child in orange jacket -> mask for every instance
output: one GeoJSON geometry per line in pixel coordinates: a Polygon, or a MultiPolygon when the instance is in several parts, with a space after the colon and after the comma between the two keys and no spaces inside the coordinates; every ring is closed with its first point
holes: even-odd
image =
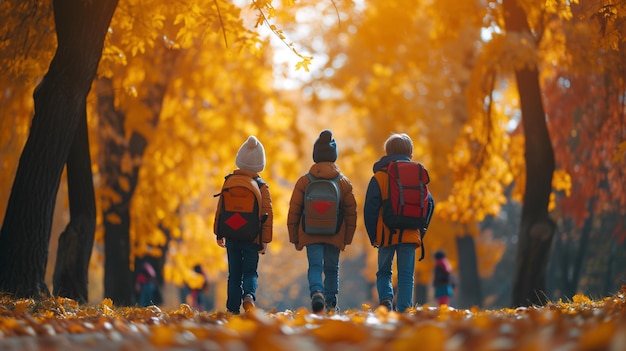
{"type": "Polygon", "coordinates": [[[355,198],[350,180],[341,173],[335,162],[338,155],[335,141],[330,130],[323,130],[314,144],[313,153],[313,164],[308,172],[315,178],[333,179],[341,175],[337,182],[340,192],[340,211],[343,217],[337,234],[325,235],[306,233],[303,227],[304,196],[307,186],[311,181],[307,174],[298,179],[291,197],[288,216],[288,227],[290,242],[294,244],[298,251],[306,247],[308,263],[309,263],[308,278],[312,309],[316,313],[320,312],[326,307],[329,312],[337,310],[337,296],[339,289],[339,255],[352,241],[356,227],[357,214],[355,198]]]}
{"type": "MultiPolygon", "coordinates": [[[[256,299],[256,290],[258,286],[258,270],[259,254],[264,254],[268,244],[272,239],[272,233],[273,217],[271,197],[268,185],[262,181],[257,181],[261,195],[261,200],[259,206],[260,213],[266,215],[261,227],[261,233],[252,241],[240,241],[224,238],[219,232],[218,220],[221,208],[219,204],[216,213],[214,231],[217,237],[217,244],[227,250],[229,276],[228,274],[227,299],[226,306],[228,311],[234,314],[239,314],[241,303],[246,311],[254,307],[256,299]]],[[[233,174],[247,176],[253,179],[260,179],[259,172],[263,171],[266,162],[264,148],[260,141],[255,136],[250,136],[243,144],[238,151],[235,162],[238,169],[234,170],[233,174]]],[[[220,197],[220,205],[222,200],[220,197]]]]}

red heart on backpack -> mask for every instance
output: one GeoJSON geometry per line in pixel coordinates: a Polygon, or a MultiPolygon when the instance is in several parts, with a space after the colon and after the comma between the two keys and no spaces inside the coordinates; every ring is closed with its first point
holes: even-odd
{"type": "Polygon", "coordinates": [[[326,212],[332,205],[332,203],[327,201],[317,201],[313,204],[313,208],[319,213],[322,214],[326,212]]]}

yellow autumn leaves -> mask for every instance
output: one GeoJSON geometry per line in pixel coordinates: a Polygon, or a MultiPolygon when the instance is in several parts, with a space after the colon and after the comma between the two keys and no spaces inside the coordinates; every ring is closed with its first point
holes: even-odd
{"type": "Polygon", "coordinates": [[[163,311],[154,305],[144,308],[116,308],[108,298],[94,306],[80,306],[72,300],[62,298],[52,299],[37,302],[31,299],[13,300],[5,297],[0,300],[0,348],[29,341],[30,349],[46,336],[68,339],[64,345],[97,347],[105,342],[109,346],[169,349],[192,347],[220,350],[347,350],[412,350],[418,347],[425,350],[553,350],[558,348],[573,350],[622,350],[626,345],[626,287],[622,287],[622,291],[614,296],[595,301],[583,295],[577,295],[569,302],[551,303],[544,307],[490,310],[477,309],[457,310],[446,306],[438,307],[420,306],[402,314],[364,305],[361,309],[326,315],[315,315],[305,308],[280,312],[255,309],[238,316],[220,312],[199,312],[185,304],[169,311],[163,311]]]}

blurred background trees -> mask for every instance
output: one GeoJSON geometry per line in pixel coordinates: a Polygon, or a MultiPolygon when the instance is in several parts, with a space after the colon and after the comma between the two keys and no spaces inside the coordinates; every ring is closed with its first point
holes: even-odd
{"type": "MultiPolygon", "coordinates": [[[[217,201],[212,197],[233,167],[236,150],[250,133],[260,138],[266,149],[268,164],[262,175],[271,187],[275,213],[274,241],[260,263],[259,305],[284,309],[306,305],[306,258],[288,243],[285,222],[288,201],[295,181],[310,167],[313,142],[321,129],[333,129],[339,150],[338,166],[353,182],[360,209],[373,163],[383,154],[382,144],[391,132],[407,132],[415,142],[414,158],[426,164],[433,180],[430,188],[438,203],[433,222],[425,240],[427,259],[416,264],[416,302],[431,302],[432,252],[444,248],[456,271],[459,289],[452,306],[502,307],[520,303],[512,300],[517,251],[520,243],[524,198],[538,193],[529,176],[549,171],[552,185],[545,212],[557,227],[546,251],[545,299],[569,298],[577,292],[600,296],[613,293],[624,283],[624,242],[626,146],[624,55],[626,1],[517,1],[530,31],[521,35],[508,30],[503,5],[494,1],[307,1],[278,3],[270,1],[143,1],[120,1],[111,21],[97,75],[86,103],[97,214],[95,243],[90,263],[89,298],[96,301],[105,296],[120,304],[134,304],[133,279],[137,263],[147,260],[155,265],[166,293],[164,304],[180,303],[174,287],[201,287],[203,277],[192,269],[199,263],[211,281],[217,308],[222,308],[225,289],[225,252],[214,243],[212,220],[217,201]],[[556,170],[526,168],[523,111],[514,71],[535,67],[556,170]]],[[[28,1],[0,3],[0,102],[0,219],[5,214],[20,155],[28,136],[33,109],[33,90],[45,74],[56,47],[52,14],[48,2],[28,1]]],[[[342,256],[340,307],[360,307],[361,302],[375,303],[376,251],[369,246],[360,217],[355,241],[342,256]]],[[[57,199],[46,283],[51,285],[51,271],[56,258],[56,239],[70,218],[65,175],[57,199]]]]}

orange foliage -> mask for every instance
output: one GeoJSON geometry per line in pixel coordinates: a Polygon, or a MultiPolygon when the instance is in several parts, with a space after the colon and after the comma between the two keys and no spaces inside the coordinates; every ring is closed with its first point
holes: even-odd
{"type": "Polygon", "coordinates": [[[175,350],[183,348],[196,348],[258,350],[290,350],[299,349],[322,350],[342,350],[348,348],[363,350],[411,350],[417,345],[428,345],[428,350],[447,350],[461,347],[465,350],[505,349],[518,350],[550,350],[563,348],[584,350],[623,349],[626,326],[624,316],[626,304],[623,287],[620,294],[596,302],[583,295],[576,295],[571,302],[551,303],[544,307],[491,310],[472,309],[458,310],[443,306],[436,308],[425,306],[413,309],[401,314],[381,308],[373,310],[368,306],[338,314],[316,315],[304,308],[293,311],[278,312],[253,309],[239,316],[221,312],[199,312],[184,303],[172,310],[163,310],[156,306],[141,308],[115,308],[108,299],[97,305],[79,306],[75,301],[62,298],[39,301],[2,298],[0,302],[0,347],[11,349],[54,349],[58,344],[65,348],[98,348],[103,347],[175,350]]]}
{"type": "MultiPolygon", "coordinates": [[[[198,280],[190,268],[200,262],[211,276],[225,272],[224,252],[215,245],[211,230],[216,193],[225,175],[234,168],[234,155],[244,138],[255,133],[265,145],[269,165],[262,175],[269,182],[275,206],[275,241],[269,248],[278,254],[267,257],[266,267],[279,267],[287,262],[301,262],[287,244],[285,229],[286,208],[293,183],[311,164],[311,147],[319,129],[332,128],[339,146],[339,167],[352,179],[360,208],[373,163],[382,155],[382,143],[391,132],[407,132],[415,141],[414,158],[426,164],[433,180],[431,188],[438,205],[426,241],[428,250],[446,249],[455,265],[455,236],[470,234],[476,239],[481,274],[488,275],[503,254],[503,244],[478,230],[477,224],[487,216],[497,216],[506,200],[505,191],[514,186],[511,197],[521,202],[524,187],[524,141],[519,132],[518,99],[510,76],[512,69],[530,62],[540,65],[546,106],[558,166],[553,178],[554,195],[550,208],[572,217],[579,224],[592,213],[626,214],[624,102],[618,93],[624,90],[623,26],[626,9],[623,0],[609,4],[599,1],[521,1],[540,40],[503,35],[501,7],[493,2],[481,7],[480,2],[388,0],[363,4],[350,2],[286,1],[280,9],[270,0],[248,2],[252,9],[242,9],[228,1],[167,2],[152,0],[121,2],[112,22],[98,74],[113,79],[117,108],[125,114],[126,135],[118,136],[123,145],[132,131],[140,132],[149,143],[141,160],[125,154],[119,162],[125,175],[140,164],[139,182],[131,201],[133,256],[153,254],[152,248],[168,241],[161,226],[171,233],[165,277],[178,284],[198,280]],[[256,31],[265,26],[301,61],[291,69],[309,70],[305,87],[291,92],[277,91],[273,84],[280,68],[272,66],[272,47],[256,31]],[[296,23],[304,24],[305,35],[297,41],[307,51],[323,50],[314,58],[300,53],[289,37],[296,23]],[[168,86],[164,101],[148,101],[148,91],[160,82],[168,86]],[[155,104],[160,104],[157,126],[151,126],[155,104]],[[161,75],[169,67],[174,72],[168,80],[161,75]],[[590,197],[597,199],[594,209],[586,206],[590,197]],[[167,61],[162,53],[174,53],[175,59],[167,61]]],[[[44,73],[55,47],[49,3],[13,2],[0,2],[0,197],[2,216],[32,112],[32,91],[44,73]]],[[[367,254],[363,275],[374,280],[376,250],[369,248],[360,218],[355,241],[345,255],[367,254]]],[[[88,98],[93,155],[107,155],[96,140],[112,131],[97,128],[96,97],[88,98]]],[[[118,194],[101,186],[97,187],[100,211],[121,200],[118,194]]],[[[417,265],[417,280],[426,285],[431,279],[432,258],[417,265]]],[[[295,270],[278,278],[281,287],[287,287],[302,270],[295,270]]],[[[123,190],[132,187],[126,176],[116,180],[123,190]]],[[[99,180],[98,157],[93,157],[96,186],[99,180]]],[[[101,269],[96,252],[92,269],[101,269]]],[[[624,239],[622,223],[615,230],[624,239]]],[[[611,327],[601,327],[596,334],[601,335],[611,327]]],[[[424,327],[431,334],[437,334],[436,328],[424,327]]],[[[113,216],[102,220],[120,221],[113,216]]]]}
{"type": "MultiPolygon", "coordinates": [[[[164,270],[165,279],[180,285],[186,282],[194,286],[198,277],[190,268],[200,263],[209,276],[214,277],[225,270],[224,251],[216,245],[212,229],[213,213],[217,202],[212,195],[218,191],[224,176],[234,169],[234,157],[241,142],[250,134],[257,135],[264,144],[268,157],[268,168],[262,175],[268,181],[275,201],[284,201],[287,191],[283,185],[275,182],[274,178],[294,178],[289,168],[280,165],[292,163],[294,158],[288,154],[278,157],[277,151],[289,144],[294,119],[269,92],[271,66],[264,52],[268,50],[267,44],[259,39],[258,34],[243,26],[240,8],[226,2],[207,1],[193,4],[169,4],[156,1],[153,6],[148,4],[121,4],[112,23],[99,74],[111,77],[116,95],[116,107],[125,114],[126,138],[133,132],[140,132],[149,144],[142,159],[122,158],[122,171],[132,170],[132,165],[140,165],[139,181],[133,194],[131,213],[132,256],[159,255],[153,248],[169,244],[168,260],[164,270]],[[150,101],[149,91],[157,84],[166,84],[167,92],[162,101],[150,101]],[[173,52],[174,61],[165,59],[163,51],[173,52]],[[153,107],[158,105],[158,124],[152,124],[155,117],[153,107]],[[173,70],[171,77],[163,81],[164,70],[173,70]]],[[[112,190],[98,188],[99,192],[114,201],[112,190]]],[[[279,208],[274,212],[278,221],[285,216],[285,211],[279,208]]],[[[124,185],[124,178],[120,178],[120,185],[124,185]]],[[[94,130],[94,135],[104,131],[94,130]]]]}
{"type": "Polygon", "coordinates": [[[598,1],[572,6],[574,16],[560,26],[565,49],[569,54],[566,61],[552,66],[553,75],[546,79],[547,111],[550,116],[550,130],[555,148],[556,161],[567,171],[571,178],[571,191],[558,198],[559,204],[558,209],[566,218],[570,218],[577,228],[581,228],[585,220],[594,216],[598,219],[602,216],[622,218],[608,235],[612,235],[620,242],[626,235],[623,228],[626,211],[626,188],[623,178],[626,168],[624,156],[624,137],[626,133],[623,93],[624,81],[621,73],[626,65],[626,61],[620,50],[623,46],[623,39],[618,38],[624,30],[624,12],[626,5],[622,1],[611,5],[598,1]],[[599,61],[595,59],[599,54],[603,58],[599,61]]]}

